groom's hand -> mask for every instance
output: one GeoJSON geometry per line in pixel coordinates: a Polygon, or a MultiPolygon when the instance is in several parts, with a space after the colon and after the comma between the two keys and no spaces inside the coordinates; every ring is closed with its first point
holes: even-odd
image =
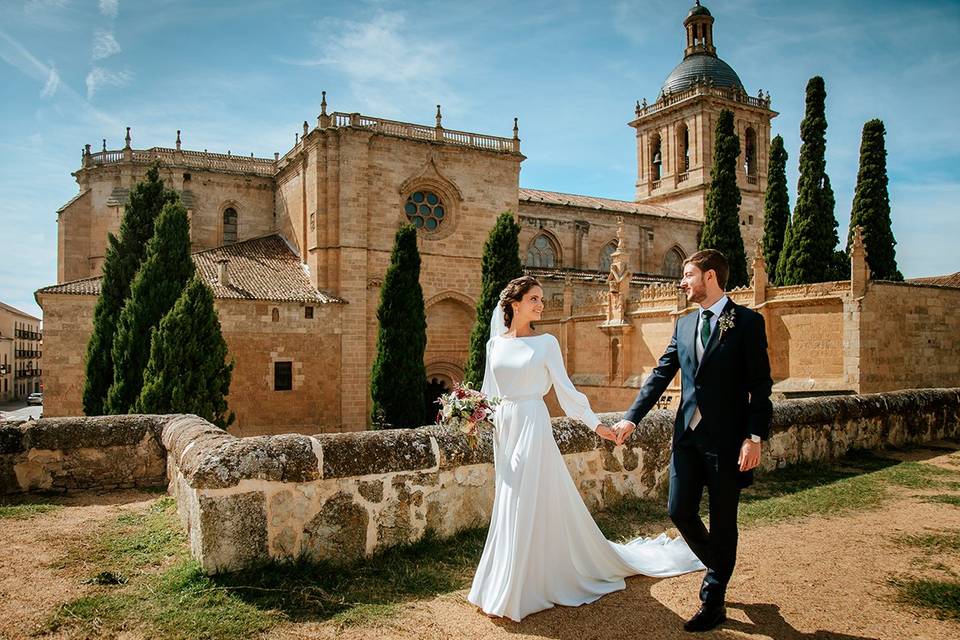
{"type": "Polygon", "coordinates": [[[636,427],[634,423],[628,420],[622,420],[613,427],[617,435],[617,444],[620,445],[624,443],[634,431],[636,427]]]}
{"type": "Polygon", "coordinates": [[[760,460],[762,444],[759,442],[753,442],[750,438],[746,438],[741,447],[740,454],[738,462],[740,471],[743,472],[748,471],[758,466],[760,460]]]}
{"type": "Polygon", "coordinates": [[[619,444],[617,441],[617,434],[609,427],[605,425],[601,424],[596,428],[595,433],[602,438],[613,442],[619,444]]]}

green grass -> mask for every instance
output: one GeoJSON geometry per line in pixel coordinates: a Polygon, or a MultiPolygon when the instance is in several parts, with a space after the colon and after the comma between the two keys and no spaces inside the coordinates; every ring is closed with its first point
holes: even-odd
{"type": "Polygon", "coordinates": [[[942,532],[903,536],[897,539],[899,543],[910,546],[919,548],[928,553],[960,552],[960,531],[944,531],[942,532]]]}
{"type": "MultiPolygon", "coordinates": [[[[416,543],[386,551],[374,557],[345,566],[322,563],[277,563],[224,576],[206,576],[190,556],[172,498],[157,499],[148,510],[124,514],[104,526],[84,544],[67,552],[61,566],[81,566],[91,580],[106,571],[127,581],[118,585],[92,584],[87,596],[62,605],[48,623],[49,631],[70,627],[93,636],[132,630],[148,638],[200,638],[210,640],[254,637],[283,621],[328,621],[339,626],[366,625],[398,614],[406,603],[469,588],[486,536],[485,529],[469,530],[444,541],[430,536],[416,543]]],[[[905,462],[857,451],[833,465],[813,465],[789,468],[765,475],[742,496],[741,521],[750,526],[809,516],[832,516],[879,506],[898,487],[921,489],[941,487],[951,480],[960,481],[960,473],[917,462],[905,462]]],[[[598,524],[608,538],[618,540],[657,533],[670,526],[664,499],[646,500],[629,499],[596,515],[598,524]]],[[[957,545],[957,537],[909,540],[904,543],[933,548],[957,545]]]]}
{"type": "Polygon", "coordinates": [[[117,632],[134,628],[146,638],[201,639],[238,638],[251,637],[275,625],[277,617],[276,612],[262,610],[222,588],[202,572],[198,564],[189,558],[187,543],[176,517],[174,501],[170,498],[161,498],[146,511],[125,514],[106,524],[85,544],[67,551],[59,566],[80,565],[90,569],[92,583],[98,575],[108,572],[126,579],[125,584],[93,587],[91,594],[61,605],[47,623],[46,631],[53,632],[65,627],[75,627],[91,635],[100,635],[105,630],[117,632]]]}
{"type": "Polygon", "coordinates": [[[960,619],[960,581],[937,580],[918,578],[893,578],[888,581],[897,591],[896,598],[898,602],[931,611],[936,617],[943,619],[960,619]]]}
{"type": "Polygon", "coordinates": [[[24,503],[26,504],[4,505],[0,505],[0,519],[28,520],[43,514],[52,512],[63,508],[59,505],[42,503],[24,503]]]}
{"type": "Polygon", "coordinates": [[[835,516],[854,511],[879,507],[889,497],[891,487],[925,489],[945,487],[948,479],[960,479],[960,473],[915,461],[902,462],[868,452],[858,451],[850,454],[833,465],[814,464],[791,467],[764,476],[743,494],[741,499],[740,522],[746,525],[767,523],[810,516],[835,516]]]}
{"type": "Polygon", "coordinates": [[[960,495],[942,494],[921,496],[920,497],[922,501],[930,503],[937,503],[960,507],[960,495]]]}

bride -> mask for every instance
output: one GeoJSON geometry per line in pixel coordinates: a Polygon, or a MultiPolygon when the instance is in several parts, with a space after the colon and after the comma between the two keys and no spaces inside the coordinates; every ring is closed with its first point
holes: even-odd
{"type": "Polygon", "coordinates": [[[587,397],[575,389],[566,373],[557,339],[550,334],[534,335],[530,322],[539,320],[543,307],[543,291],[535,277],[525,276],[511,281],[502,293],[491,322],[491,335],[486,348],[486,370],[482,388],[484,394],[503,398],[494,417],[495,498],[488,535],[468,598],[486,614],[520,621],[524,616],[556,605],[575,606],[592,602],[604,595],[625,588],[624,577],[637,574],[664,578],[704,568],[681,538],[637,539],[625,545],[606,540],[582,501],[553,436],[550,417],[542,398],[552,386],[566,415],[584,422],[602,437],[613,440],[617,437],[591,410],[587,397]]]}

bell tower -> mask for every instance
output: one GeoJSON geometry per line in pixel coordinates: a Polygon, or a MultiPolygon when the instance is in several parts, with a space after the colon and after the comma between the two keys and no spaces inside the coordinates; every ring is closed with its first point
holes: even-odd
{"type": "Polygon", "coordinates": [[[771,120],[778,114],[770,108],[770,95],[758,90],[756,97],[748,95],[740,79],[732,67],[718,57],[713,35],[714,17],[698,0],[684,19],[685,43],[682,61],[669,73],[654,103],[637,102],[635,119],[627,124],[636,130],[637,160],[636,202],[664,206],[703,218],[706,194],[710,183],[715,127],[721,109],[733,111],[735,131],[739,137],[741,152],[737,168],[737,180],[741,193],[740,223],[749,264],[763,231],[763,203],[767,182],[771,120]]]}

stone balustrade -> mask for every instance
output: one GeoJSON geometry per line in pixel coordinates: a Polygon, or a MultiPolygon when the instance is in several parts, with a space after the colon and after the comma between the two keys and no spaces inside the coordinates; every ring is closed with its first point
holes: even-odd
{"type": "MultiPolygon", "coordinates": [[[[222,572],[276,560],[308,559],[345,562],[421,538],[428,530],[443,536],[488,524],[493,496],[492,446],[488,439],[473,450],[462,436],[436,427],[309,436],[294,434],[239,439],[194,416],[115,416],[111,417],[54,419],[0,425],[0,471],[4,492],[157,485],[164,481],[163,461],[166,454],[166,479],[188,533],[192,554],[207,572],[222,572]]],[[[960,436],[960,389],[921,389],[878,394],[790,400],[775,403],[770,442],[765,447],[761,472],[794,464],[835,459],[853,449],[878,449],[960,436]]],[[[554,419],[554,436],[581,495],[592,510],[610,505],[628,496],[655,497],[666,489],[673,414],[667,411],[650,412],[624,447],[612,447],[580,424],[565,418],[554,419]]],[[[602,419],[611,425],[620,414],[603,414],[602,419]]]]}
{"type": "Polygon", "coordinates": [[[107,150],[85,154],[83,160],[83,167],[92,167],[127,162],[138,164],[149,164],[158,161],[166,165],[195,169],[205,169],[241,173],[250,173],[262,176],[273,176],[276,172],[275,159],[260,158],[251,156],[241,156],[226,154],[157,147],[147,149],[107,150]]]}
{"type": "Polygon", "coordinates": [[[333,112],[329,117],[330,127],[343,127],[366,128],[378,133],[412,139],[436,141],[461,146],[498,152],[519,153],[519,138],[506,138],[448,129],[439,126],[433,127],[367,116],[356,113],[333,112]]]}

